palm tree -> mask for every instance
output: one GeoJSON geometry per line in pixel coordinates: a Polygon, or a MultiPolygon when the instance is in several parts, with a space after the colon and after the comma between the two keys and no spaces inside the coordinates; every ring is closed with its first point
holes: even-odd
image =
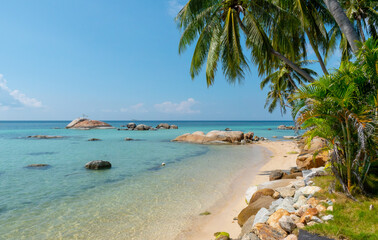
{"type": "MultiPolygon", "coordinates": [[[[269,106],[268,107],[268,112],[273,112],[279,103],[280,106],[281,114],[286,113],[286,107],[292,108],[290,98],[294,92],[298,90],[298,86],[302,86],[306,83],[308,83],[308,81],[296,72],[292,70],[292,68],[286,64],[282,63],[278,69],[274,72],[270,74],[263,79],[260,85],[261,89],[265,88],[269,84],[270,91],[268,92],[265,107],[269,106]]],[[[317,76],[316,72],[308,68],[303,67],[315,61],[304,60],[300,61],[296,61],[294,62],[309,74],[313,76],[317,76]]]]}
{"type": "Polygon", "coordinates": [[[340,28],[342,32],[345,36],[347,40],[353,51],[353,52],[357,52],[358,48],[356,42],[360,40],[352,24],[346,15],[343,9],[340,4],[337,0],[324,0],[324,2],[332,15],[340,28]]]}
{"type": "Polygon", "coordinates": [[[213,84],[219,61],[221,62],[224,75],[230,82],[243,79],[244,75],[244,71],[249,69],[245,55],[242,48],[240,30],[244,33],[247,47],[251,49],[252,61],[258,65],[260,75],[267,73],[280,61],[284,62],[309,81],[313,81],[312,77],[289,59],[301,54],[305,51],[305,46],[300,44],[303,37],[292,31],[291,34],[274,27],[278,16],[282,18],[282,11],[268,0],[249,1],[245,0],[189,0],[188,2],[179,13],[176,19],[183,30],[179,45],[179,53],[181,53],[198,38],[193,55],[190,72],[193,79],[201,70],[206,61],[206,78],[208,87],[213,84]],[[270,29],[269,36],[265,31],[270,29]],[[277,35],[282,33],[281,38],[277,35]],[[265,11],[269,8],[269,12],[265,11]]]}
{"type": "Polygon", "coordinates": [[[357,52],[356,61],[353,63],[347,61],[342,63],[339,70],[332,74],[323,77],[307,86],[303,86],[294,97],[295,105],[293,112],[294,116],[297,116],[297,124],[303,124],[309,128],[305,135],[312,137],[316,135],[327,139],[332,152],[331,162],[334,174],[339,180],[346,192],[350,195],[353,184],[358,184],[359,188],[364,192],[364,184],[372,167],[376,166],[378,153],[377,146],[378,142],[374,135],[377,127],[375,117],[377,113],[376,106],[374,101],[377,94],[378,84],[378,70],[376,67],[378,60],[378,41],[371,38],[363,44],[357,44],[359,51],[357,52]]]}

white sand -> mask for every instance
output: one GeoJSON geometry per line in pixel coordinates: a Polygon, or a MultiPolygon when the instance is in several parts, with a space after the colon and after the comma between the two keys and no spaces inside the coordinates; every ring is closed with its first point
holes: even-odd
{"type": "Polygon", "coordinates": [[[268,181],[270,176],[266,174],[266,171],[270,171],[278,169],[287,169],[296,166],[296,158],[298,154],[288,153],[291,152],[299,152],[295,141],[280,141],[272,142],[268,142],[260,142],[254,145],[263,146],[264,156],[267,160],[261,168],[253,170],[249,169],[241,173],[241,174],[232,184],[231,189],[232,189],[227,198],[223,199],[208,210],[212,215],[196,217],[190,227],[177,237],[177,239],[198,240],[209,240],[214,239],[214,232],[228,232],[232,238],[237,238],[241,229],[236,220],[232,220],[238,215],[241,210],[247,206],[244,198],[245,192],[249,187],[268,181]]]}

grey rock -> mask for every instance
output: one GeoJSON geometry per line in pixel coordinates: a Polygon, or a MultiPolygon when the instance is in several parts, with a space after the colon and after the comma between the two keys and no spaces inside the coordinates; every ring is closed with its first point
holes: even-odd
{"type": "Polygon", "coordinates": [[[111,163],[107,161],[97,160],[96,161],[92,161],[87,163],[85,166],[85,168],[94,170],[105,169],[111,168],[111,163]]]}
{"type": "Polygon", "coordinates": [[[326,221],[333,220],[334,216],[332,215],[325,215],[327,216],[323,216],[322,219],[324,221],[326,221]]]}
{"type": "Polygon", "coordinates": [[[283,216],[279,219],[279,224],[282,229],[289,233],[291,233],[296,227],[296,225],[292,218],[289,216],[285,216],[287,215],[283,216]]]}
{"type": "Polygon", "coordinates": [[[63,138],[63,136],[56,136],[40,135],[35,135],[33,136],[28,136],[27,138],[43,139],[50,139],[63,138]]]}
{"type": "Polygon", "coordinates": [[[298,190],[299,192],[300,190],[303,194],[303,195],[307,196],[312,195],[321,190],[321,188],[317,186],[305,186],[307,187],[303,187],[298,190]]]}
{"type": "Polygon", "coordinates": [[[178,126],[176,125],[170,125],[170,129],[178,129],[178,126]]]}
{"type": "Polygon", "coordinates": [[[257,223],[265,223],[269,218],[269,217],[273,212],[268,210],[265,208],[261,208],[257,213],[255,216],[253,224],[254,227],[257,223]]]}
{"type": "Polygon", "coordinates": [[[307,203],[307,198],[305,196],[301,195],[298,199],[293,206],[294,208],[299,209],[299,208],[307,203]]]}
{"type": "Polygon", "coordinates": [[[297,190],[294,195],[293,200],[295,202],[297,202],[300,196],[303,196],[303,193],[299,190],[297,190]]]}
{"type": "Polygon", "coordinates": [[[317,223],[324,223],[322,222],[324,221],[319,218],[315,216],[312,216],[311,219],[311,221],[313,221],[317,223]]]}
{"type": "Polygon", "coordinates": [[[275,170],[274,172],[273,170],[269,176],[269,181],[278,180],[282,178],[284,174],[285,173],[281,170],[275,170]]]}
{"type": "Polygon", "coordinates": [[[135,123],[131,122],[132,123],[128,123],[126,126],[127,128],[132,129],[136,128],[137,125],[135,123]]]}
{"type": "Polygon", "coordinates": [[[288,211],[289,212],[295,212],[295,208],[291,205],[293,205],[293,200],[290,198],[288,197],[283,199],[281,198],[272,203],[271,207],[270,205],[270,210],[274,212],[278,210],[279,209],[283,209],[288,211]]]}
{"type": "Polygon", "coordinates": [[[169,129],[170,127],[171,126],[167,123],[161,123],[157,125],[156,128],[159,129],[169,129]]]}

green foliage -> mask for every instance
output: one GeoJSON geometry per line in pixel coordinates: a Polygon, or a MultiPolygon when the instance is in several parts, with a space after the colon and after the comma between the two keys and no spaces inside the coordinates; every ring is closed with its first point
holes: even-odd
{"type": "Polygon", "coordinates": [[[329,147],[332,151],[331,161],[332,165],[332,171],[340,182],[346,192],[350,193],[352,189],[353,185],[357,185],[361,191],[365,191],[367,182],[371,188],[378,185],[370,182],[376,180],[377,160],[378,153],[377,146],[377,107],[376,99],[378,87],[378,41],[371,38],[363,44],[360,43],[355,62],[342,62],[340,69],[330,75],[323,77],[307,86],[302,86],[298,92],[294,97],[295,103],[295,107],[293,113],[297,118],[297,123],[302,124],[309,129],[306,134],[310,139],[315,136],[323,137],[328,140],[329,147]]]}

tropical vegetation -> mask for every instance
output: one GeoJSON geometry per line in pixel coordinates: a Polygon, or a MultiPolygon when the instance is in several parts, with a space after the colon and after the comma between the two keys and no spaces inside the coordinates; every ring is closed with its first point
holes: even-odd
{"type": "Polygon", "coordinates": [[[351,195],[355,189],[365,192],[375,186],[377,159],[377,114],[378,28],[378,2],[374,0],[189,0],[178,14],[176,20],[182,33],[179,45],[179,53],[183,53],[190,45],[195,44],[189,75],[195,79],[204,66],[207,86],[211,86],[214,82],[218,68],[222,69],[223,74],[229,82],[233,83],[244,79],[251,63],[257,66],[258,75],[262,77],[261,88],[269,87],[266,106],[270,112],[279,106],[282,113],[286,112],[287,108],[292,108],[298,123],[311,130],[306,133],[310,138],[316,135],[326,138],[332,151],[332,170],[347,194],[351,195]],[[327,69],[327,62],[337,48],[341,51],[341,64],[339,69],[333,72],[327,69]],[[306,65],[316,62],[308,59],[308,49],[312,49],[321,68],[323,76],[316,80],[318,74],[306,65]]]}

